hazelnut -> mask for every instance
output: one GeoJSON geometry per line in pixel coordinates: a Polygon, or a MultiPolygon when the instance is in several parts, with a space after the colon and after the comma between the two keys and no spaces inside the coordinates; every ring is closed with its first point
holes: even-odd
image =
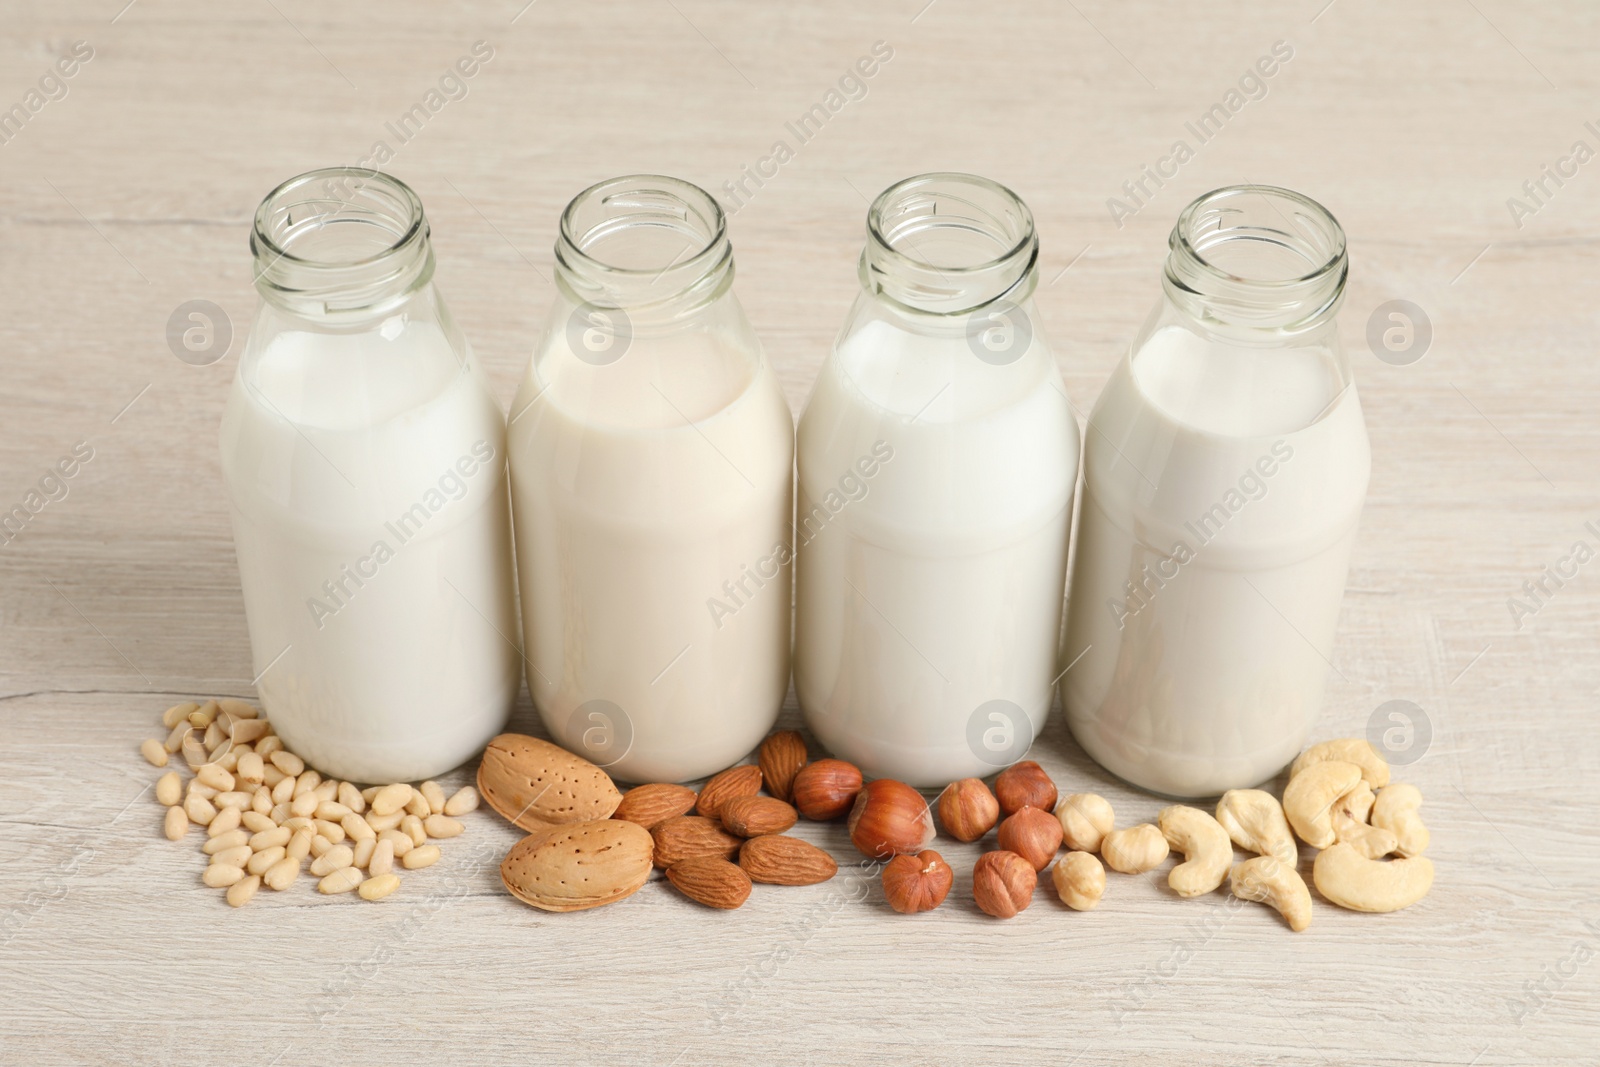
{"type": "Polygon", "coordinates": [[[820,821],[835,819],[849,812],[862,786],[862,773],[853,765],[843,760],[824,758],[806,765],[796,774],[791,790],[791,801],[801,814],[808,819],[820,821]]]}
{"type": "Polygon", "coordinates": [[[1013,852],[998,850],[986,853],[977,860],[973,873],[973,891],[975,903],[984,912],[997,918],[1011,918],[1029,906],[1037,881],[1037,874],[1029,862],[1013,852]]]}
{"type": "Polygon", "coordinates": [[[764,782],[771,795],[783,801],[790,801],[794,778],[807,762],[807,752],[805,743],[799,732],[788,730],[775,732],[767,737],[760,747],[758,754],[758,764],[762,772],[764,782]]]}
{"type": "Polygon", "coordinates": [[[1091,853],[1098,852],[1104,837],[1114,829],[1114,813],[1110,803],[1098,794],[1083,793],[1070,795],[1062,801],[1055,812],[1064,832],[1064,842],[1069,849],[1091,853]]]}
{"type": "Polygon", "coordinates": [[[1029,760],[1017,763],[1003,771],[996,778],[994,790],[1002,812],[1008,816],[1026,805],[1049,811],[1054,810],[1058,796],[1057,787],[1037,762],[1029,760]]]}
{"type": "Polygon", "coordinates": [[[1101,845],[1101,856],[1110,868],[1124,874],[1141,874],[1157,866],[1169,855],[1169,845],[1162,831],[1153,824],[1145,823],[1133,827],[1113,831],[1106,835],[1101,845]]]}
{"type": "Polygon", "coordinates": [[[932,812],[919,792],[905,783],[888,779],[879,779],[865,785],[857,796],[848,821],[851,840],[862,853],[872,858],[886,858],[895,854],[919,852],[935,835],[932,812]]]}
{"type": "Polygon", "coordinates": [[[898,855],[885,866],[881,877],[886,900],[895,911],[904,914],[912,914],[937,908],[945,899],[951,887],[954,873],[937,851],[925,850],[915,855],[907,854],[898,855]]]}
{"type": "Polygon", "coordinates": [[[1052,882],[1062,902],[1068,907],[1078,911],[1091,910],[1097,906],[1103,896],[1106,880],[1104,868],[1096,857],[1085,851],[1069,851],[1052,869],[1052,882]]]}
{"type": "Polygon", "coordinates": [[[1025,805],[1000,823],[997,840],[1000,849],[1018,854],[1030,863],[1037,872],[1049,865],[1063,841],[1063,832],[1060,822],[1047,811],[1025,805]]]}
{"type": "Polygon", "coordinates": [[[976,841],[993,828],[999,817],[999,804],[987,785],[977,778],[966,778],[949,784],[939,797],[938,804],[939,819],[945,830],[958,840],[964,842],[976,841]]]}

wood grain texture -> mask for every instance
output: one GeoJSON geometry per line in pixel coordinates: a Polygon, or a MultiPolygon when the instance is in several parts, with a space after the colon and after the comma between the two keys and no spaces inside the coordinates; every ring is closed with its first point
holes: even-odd
{"type": "MultiPolygon", "coordinates": [[[[1600,523],[1599,161],[1584,165],[1517,226],[1506,200],[1595,133],[1600,10],[1589,4],[1311,2],[980,4],[965,0],[759,5],[720,0],[501,0],[452,5],[175,0],[18,2],[0,20],[0,107],[20,101],[76,39],[95,55],[0,151],[0,509],[10,509],[80,439],[95,457],[0,555],[0,1062],[25,1064],[246,1062],[730,1063],[1574,1065],[1593,1062],[1600,994],[1600,803],[1593,783],[1600,772],[1600,562],[1591,562],[1518,626],[1506,602],[1600,523]],[[250,213],[271,185],[309,167],[356,160],[480,38],[495,57],[389,164],[428,204],[443,287],[507,403],[544,319],[557,212],[587,183],[636,169],[675,173],[715,190],[755,161],[879,39],[895,57],[732,218],[741,293],[797,413],[852,297],[867,200],[893,179],[928,169],[974,169],[1011,185],[1031,203],[1044,242],[1038,303],[1081,414],[1152,304],[1170,222],[1193,195],[1241,179],[1286,184],[1327,203],[1350,233],[1352,275],[1342,320],[1372,434],[1374,469],[1319,736],[1359,734],[1383,701],[1409,699],[1425,709],[1432,744],[1400,775],[1423,788],[1439,878],[1422,904],[1389,917],[1318,907],[1310,930],[1292,936],[1267,908],[1173,897],[1160,871],[1111,880],[1098,911],[1071,914],[1043,891],[1016,921],[991,922],[969,903],[974,846],[942,845],[959,876],[946,907],[912,919],[888,912],[874,877],[850,867],[822,887],[758,889],[737,914],[711,913],[654,884],[611,910],[546,916],[504,895],[495,868],[517,834],[485,812],[384,904],[317,898],[307,882],[234,913],[199,883],[198,841],[165,842],[137,746],[173,698],[248,693],[252,670],[217,458],[217,423],[254,302],[246,242],[250,213]],[[1279,39],[1294,58],[1120,228],[1105,205],[1279,39]],[[207,368],[175,360],[163,338],[173,308],[198,297],[227,309],[235,353],[207,368]],[[1435,329],[1426,358],[1397,368],[1366,351],[1367,317],[1391,298],[1419,303],[1435,329]]],[[[1152,818],[1163,803],[1107,779],[1054,719],[1034,751],[1065,791],[1103,791],[1123,825],[1152,818]]],[[[842,827],[805,824],[799,834],[849,857],[842,827]]],[[[537,730],[525,695],[515,725],[537,730]]]]}

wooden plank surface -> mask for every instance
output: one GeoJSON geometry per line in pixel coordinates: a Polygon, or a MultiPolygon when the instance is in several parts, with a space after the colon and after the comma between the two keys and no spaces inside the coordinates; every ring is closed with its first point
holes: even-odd
{"type": "MultiPolygon", "coordinates": [[[[423,4],[71,0],[10,3],[0,24],[0,110],[23,101],[78,40],[93,52],[0,147],[0,508],[8,510],[81,440],[94,457],[0,554],[0,1063],[801,1063],[1592,1064],[1600,1031],[1599,772],[1600,562],[1589,562],[1530,617],[1514,619],[1507,602],[1600,525],[1599,161],[1569,162],[1576,141],[1600,152],[1600,9],[1588,4],[1304,2],[984,4],[961,0],[754,6],[719,0],[423,4]],[[622,907],[550,917],[504,896],[495,867],[517,834],[486,814],[385,907],[318,899],[306,884],[233,913],[199,884],[196,842],[166,843],[137,745],[174,698],[248,693],[252,670],[219,470],[216,427],[254,301],[246,241],[251,211],[272,184],[305,168],[365,158],[381,138],[431,214],[441,284],[507,403],[551,301],[550,252],[558,211],[585,184],[636,169],[678,174],[716,191],[788,138],[796,154],[732,219],[741,293],[797,413],[854,293],[866,202],[891,180],[926,169],[971,169],[1010,184],[1033,206],[1044,244],[1038,302],[1074,402],[1084,414],[1153,301],[1170,222],[1198,192],[1242,179],[1285,184],[1327,203],[1350,233],[1352,275],[1342,321],[1373,438],[1373,474],[1319,735],[1359,734],[1387,700],[1414,701],[1432,738],[1403,774],[1424,790],[1439,878],[1425,902],[1389,917],[1318,908],[1310,931],[1291,936],[1267,908],[1173,898],[1161,873],[1112,881],[1098,912],[1070,914],[1046,894],[1012,923],[989,921],[970,904],[971,845],[946,850],[961,875],[945,908],[911,920],[888,913],[871,872],[849,869],[828,886],[758,892],[739,913],[711,913],[653,885],[622,907]],[[1280,40],[1294,57],[1120,227],[1106,206],[1280,40]],[[174,359],[163,338],[172,309],[192,298],[219,303],[236,334],[229,357],[201,368],[174,359]],[[1395,298],[1424,308],[1434,339],[1419,362],[1391,367],[1367,350],[1367,318],[1395,298]],[[816,137],[797,147],[785,127],[882,40],[894,56],[816,137]],[[494,58],[407,144],[385,129],[481,39],[494,58]],[[1532,199],[1522,188],[1548,165],[1570,174],[1532,199]]],[[[1124,824],[1152,817],[1162,804],[1109,780],[1053,719],[1035,752],[1065,789],[1104,791],[1124,824]]],[[[802,834],[848,856],[842,827],[808,825],[802,834]]],[[[537,729],[524,694],[515,725],[537,729]]]]}

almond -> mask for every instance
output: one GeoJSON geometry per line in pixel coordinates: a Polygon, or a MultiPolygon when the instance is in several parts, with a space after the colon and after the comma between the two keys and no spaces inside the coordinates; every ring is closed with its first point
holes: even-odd
{"type": "Polygon", "coordinates": [[[493,738],[485,749],[476,780],[480,794],[494,810],[520,828],[533,833],[564,825],[610,819],[622,797],[607,774],[594,764],[544,740],[524,735],[507,733],[493,738]]]}
{"type": "Polygon", "coordinates": [[[684,859],[666,870],[666,878],[683,894],[696,902],[715,908],[729,910],[740,907],[750,895],[752,888],[751,879],[741,868],[725,859],[709,856],[684,859]]]}
{"type": "Polygon", "coordinates": [[[740,839],[728,833],[714,820],[701,816],[677,816],[663,821],[650,831],[654,844],[654,861],[656,867],[667,868],[685,859],[709,856],[731,859],[739,850],[741,843],[740,839]]]}
{"type": "Polygon", "coordinates": [[[760,796],[732,797],[722,805],[721,820],[724,827],[733,834],[748,838],[781,833],[795,825],[799,816],[792,806],[773,797],[760,796]]]}
{"type": "Polygon", "coordinates": [[[612,818],[633,822],[650,829],[669,818],[686,814],[695,807],[697,795],[693,789],[675,784],[656,783],[637,786],[624,794],[612,818]]]}
{"type": "Polygon", "coordinates": [[[776,732],[767,737],[760,747],[758,754],[758,763],[766,787],[772,796],[784,801],[790,801],[794,778],[805,765],[808,757],[805,743],[799,732],[790,730],[776,732]]]}
{"type": "Polygon", "coordinates": [[[645,884],[650,874],[653,846],[649,833],[635,823],[617,820],[598,820],[529,835],[513,847],[501,865],[501,877],[507,889],[521,901],[544,911],[561,912],[581,910],[612,903],[630,896],[645,884]]]}
{"type": "Polygon", "coordinates": [[[769,884],[797,886],[815,884],[829,880],[837,873],[837,864],[827,852],[801,839],[775,834],[753,838],[745,842],[739,852],[739,864],[753,881],[769,884]]]}
{"type": "Polygon", "coordinates": [[[753,796],[759,793],[763,782],[761,769],[755,765],[740,765],[728,769],[712,777],[700,791],[696,806],[696,814],[713,819],[720,818],[721,808],[726,801],[736,796],[753,796]]]}

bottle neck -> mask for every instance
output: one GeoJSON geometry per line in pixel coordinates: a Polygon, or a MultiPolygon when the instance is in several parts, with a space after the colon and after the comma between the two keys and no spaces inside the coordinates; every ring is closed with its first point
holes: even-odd
{"type": "Polygon", "coordinates": [[[428,226],[419,197],[406,184],[383,172],[351,167],[317,169],[289,180],[269,193],[256,212],[250,241],[255,267],[255,286],[265,300],[288,313],[331,327],[359,326],[395,311],[433,278],[434,262],[428,226]]]}
{"type": "Polygon", "coordinates": [[[575,196],[562,215],[555,250],[557,284],[565,297],[581,309],[596,309],[603,313],[593,319],[600,329],[634,330],[653,327],[669,328],[692,320],[730,289],[735,269],[723,211],[712,196],[687,181],[659,175],[628,175],[600,183],[575,196]]]}
{"type": "Polygon", "coordinates": [[[1019,305],[1030,296],[1035,285],[1038,243],[1031,214],[1019,197],[1004,186],[974,175],[936,172],[907,179],[890,186],[873,203],[868,214],[868,236],[858,269],[863,289],[878,298],[913,312],[943,316],[966,315],[1002,300],[1019,305]]]}
{"type": "Polygon", "coordinates": [[[1165,293],[1175,308],[1207,332],[1245,344],[1277,344],[1318,331],[1332,321],[1341,303],[1349,271],[1345,236],[1335,217],[1315,201],[1286,189],[1267,186],[1235,186],[1216,190],[1197,199],[1184,210],[1171,234],[1163,281],[1165,293]]]}

